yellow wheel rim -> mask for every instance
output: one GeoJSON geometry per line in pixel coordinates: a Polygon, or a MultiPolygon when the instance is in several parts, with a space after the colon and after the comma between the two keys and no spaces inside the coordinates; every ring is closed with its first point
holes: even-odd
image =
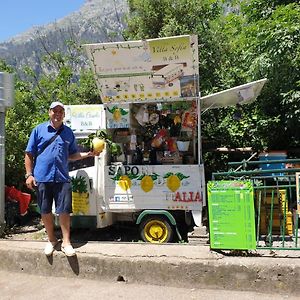
{"type": "Polygon", "coordinates": [[[168,229],[164,222],[157,220],[151,220],[145,225],[144,230],[144,235],[147,241],[151,243],[161,243],[165,242],[169,234],[168,229]]]}

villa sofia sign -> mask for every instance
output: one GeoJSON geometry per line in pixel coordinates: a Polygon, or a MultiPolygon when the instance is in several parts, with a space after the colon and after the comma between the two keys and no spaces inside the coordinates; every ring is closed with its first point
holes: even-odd
{"type": "Polygon", "coordinates": [[[91,62],[91,67],[94,72],[103,103],[112,102],[139,102],[161,100],[170,100],[186,98],[194,98],[198,97],[198,47],[197,36],[193,35],[184,35],[184,36],[136,41],[112,43],[90,44],[84,45],[91,62]]]}
{"type": "Polygon", "coordinates": [[[104,111],[103,105],[65,105],[65,117],[64,121],[70,128],[78,130],[88,130],[92,129],[96,130],[98,129],[105,128],[105,124],[104,111]]]}

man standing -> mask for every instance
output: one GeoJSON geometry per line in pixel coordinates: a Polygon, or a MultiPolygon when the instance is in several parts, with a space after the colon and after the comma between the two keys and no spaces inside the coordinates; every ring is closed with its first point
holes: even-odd
{"type": "Polygon", "coordinates": [[[59,220],[62,233],[62,242],[61,249],[67,256],[71,256],[75,255],[75,251],[72,246],[70,240],[70,214],[72,211],[72,189],[69,175],[68,164],[68,160],[77,160],[89,157],[94,156],[93,152],[78,152],[78,149],[73,131],[67,126],[62,123],[65,115],[64,105],[60,102],[54,102],[50,105],[49,112],[49,116],[50,120],[35,127],[30,136],[25,152],[26,185],[30,189],[36,189],[37,195],[37,199],[41,214],[42,219],[48,236],[48,241],[45,248],[44,253],[48,256],[52,255],[58,242],[54,232],[54,221],[52,211],[52,205],[54,199],[56,212],[59,216],[59,220]]]}

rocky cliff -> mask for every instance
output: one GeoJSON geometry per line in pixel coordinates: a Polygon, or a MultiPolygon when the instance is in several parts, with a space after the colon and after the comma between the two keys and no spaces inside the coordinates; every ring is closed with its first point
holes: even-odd
{"type": "Polygon", "coordinates": [[[38,74],[41,69],[41,58],[46,52],[61,51],[67,51],[66,40],[72,40],[79,44],[122,40],[122,31],[125,25],[125,16],[128,11],[127,0],[86,0],[82,7],[77,11],[65,17],[47,25],[34,27],[28,31],[18,35],[3,43],[0,43],[0,59],[4,59],[7,63],[16,67],[20,70],[23,66],[28,65],[35,69],[38,74]]]}

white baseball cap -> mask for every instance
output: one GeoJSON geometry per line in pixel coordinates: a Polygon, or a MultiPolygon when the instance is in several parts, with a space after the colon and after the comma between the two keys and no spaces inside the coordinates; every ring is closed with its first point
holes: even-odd
{"type": "Polygon", "coordinates": [[[57,106],[59,106],[63,108],[64,110],[64,106],[61,102],[57,101],[54,101],[56,102],[52,102],[50,106],[50,109],[52,109],[56,107],[57,106]]]}

